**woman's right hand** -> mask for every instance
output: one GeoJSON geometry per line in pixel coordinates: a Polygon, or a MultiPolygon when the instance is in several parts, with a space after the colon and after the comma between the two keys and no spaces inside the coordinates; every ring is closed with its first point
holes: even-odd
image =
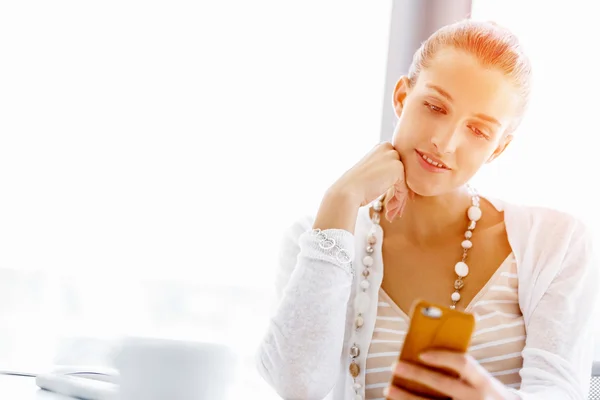
{"type": "Polygon", "coordinates": [[[392,220],[401,214],[409,194],[405,181],[404,167],[400,159],[399,154],[390,142],[384,142],[377,145],[356,164],[346,172],[330,187],[322,201],[314,228],[322,229],[335,228],[344,229],[353,232],[357,212],[359,207],[367,205],[386,192],[385,201],[386,219],[392,220]]]}
{"type": "Polygon", "coordinates": [[[391,200],[388,195],[392,195],[398,191],[406,195],[409,193],[405,183],[405,176],[404,167],[400,159],[400,155],[390,142],[384,142],[377,145],[356,164],[334,183],[330,190],[346,193],[354,198],[360,206],[364,206],[370,203],[378,197],[385,193],[387,202],[391,200]]]}

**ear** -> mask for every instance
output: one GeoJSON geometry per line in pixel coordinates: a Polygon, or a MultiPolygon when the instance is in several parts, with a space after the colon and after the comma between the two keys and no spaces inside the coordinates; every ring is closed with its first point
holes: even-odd
{"type": "Polygon", "coordinates": [[[402,76],[396,84],[393,95],[393,105],[395,113],[397,118],[400,118],[404,105],[407,95],[410,89],[409,84],[409,80],[407,76],[402,76]]]}
{"type": "Polygon", "coordinates": [[[487,161],[487,163],[490,163],[503,153],[512,140],[514,136],[511,134],[507,134],[500,142],[498,146],[487,161]]]}

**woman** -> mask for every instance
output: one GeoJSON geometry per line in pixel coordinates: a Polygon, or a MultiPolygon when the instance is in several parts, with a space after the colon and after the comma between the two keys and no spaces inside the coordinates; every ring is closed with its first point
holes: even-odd
{"type": "Polygon", "coordinates": [[[389,384],[393,374],[423,383],[455,399],[586,399],[592,360],[591,324],[595,301],[596,270],[591,266],[590,238],[582,224],[568,215],[547,209],[513,205],[472,193],[466,184],[482,165],[499,157],[511,141],[527,103],[530,84],[530,66],[514,36],[493,23],[464,21],[439,29],[417,51],[408,75],[399,78],[392,101],[398,120],[392,143],[379,144],[326,191],[315,219],[304,219],[293,226],[282,247],[278,290],[281,301],[257,356],[260,374],[286,399],[366,399],[420,399],[389,384]],[[431,352],[422,355],[427,365],[450,368],[459,374],[459,380],[408,363],[395,364],[408,326],[411,303],[420,298],[475,313],[477,321],[469,353],[431,352]]]}

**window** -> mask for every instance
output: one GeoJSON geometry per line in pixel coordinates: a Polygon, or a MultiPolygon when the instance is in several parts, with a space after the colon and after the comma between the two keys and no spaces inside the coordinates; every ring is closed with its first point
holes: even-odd
{"type": "Polygon", "coordinates": [[[368,4],[356,1],[252,2],[105,2],[98,4],[66,2],[4,5],[0,23],[2,61],[0,80],[2,106],[0,160],[2,195],[0,199],[0,313],[4,322],[0,338],[0,368],[33,371],[47,369],[54,363],[110,364],[113,341],[123,333],[224,341],[239,350],[248,377],[240,387],[262,394],[249,397],[266,398],[271,391],[257,379],[250,358],[268,320],[277,251],[282,233],[294,220],[315,210],[325,189],[378,141],[391,5],[389,1],[368,4]]]}

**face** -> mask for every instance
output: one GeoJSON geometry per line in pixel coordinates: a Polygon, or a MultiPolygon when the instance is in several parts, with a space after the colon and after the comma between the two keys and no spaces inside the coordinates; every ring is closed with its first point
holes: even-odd
{"type": "Polygon", "coordinates": [[[518,94],[513,85],[500,70],[485,68],[471,55],[452,48],[439,50],[427,69],[422,70],[414,86],[410,88],[406,76],[400,79],[394,93],[394,107],[399,120],[394,133],[393,144],[404,163],[408,187],[417,194],[424,196],[435,196],[450,192],[465,184],[480,168],[483,164],[496,158],[505,148],[513,137],[506,130],[517,115],[519,104],[518,94]]]}

